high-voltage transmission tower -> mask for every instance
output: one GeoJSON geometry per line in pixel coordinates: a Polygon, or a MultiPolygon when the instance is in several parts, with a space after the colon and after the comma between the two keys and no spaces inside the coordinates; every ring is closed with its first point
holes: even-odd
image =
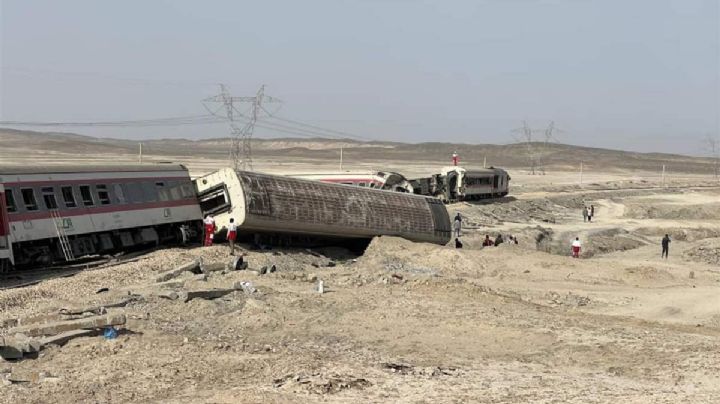
{"type": "Polygon", "coordinates": [[[232,137],[232,142],[229,157],[235,170],[245,170],[252,169],[252,147],[251,143],[255,124],[262,111],[268,112],[263,106],[264,103],[278,103],[282,101],[264,94],[265,84],[260,87],[255,96],[249,97],[237,97],[231,96],[227,88],[224,84],[220,84],[220,94],[204,99],[203,103],[211,114],[218,115],[219,110],[224,109],[224,116],[228,121],[230,126],[232,137]],[[235,105],[241,103],[250,104],[250,111],[246,114],[241,112],[235,105]],[[222,107],[215,111],[207,107],[206,103],[222,103],[222,107]],[[243,126],[238,126],[238,118],[242,118],[243,126]]]}
{"type": "Polygon", "coordinates": [[[526,149],[526,155],[529,165],[530,172],[532,175],[539,174],[545,174],[545,170],[542,161],[543,156],[549,152],[549,143],[555,139],[553,132],[558,130],[555,127],[554,121],[551,121],[547,128],[543,130],[544,139],[541,141],[533,139],[533,134],[542,130],[536,130],[529,127],[527,121],[523,121],[523,127],[513,131],[521,134],[517,140],[525,145],[526,149]]]}

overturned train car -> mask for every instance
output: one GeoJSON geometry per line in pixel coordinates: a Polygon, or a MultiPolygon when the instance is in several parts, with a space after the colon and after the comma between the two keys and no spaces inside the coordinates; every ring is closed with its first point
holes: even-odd
{"type": "Polygon", "coordinates": [[[403,193],[325,183],[316,181],[240,171],[227,168],[195,180],[202,212],[213,215],[220,234],[226,229],[230,218],[234,219],[240,235],[249,235],[278,244],[312,243],[317,240],[366,240],[379,235],[398,236],[414,241],[444,244],[450,240],[451,228],[447,210],[439,199],[403,193]]]}

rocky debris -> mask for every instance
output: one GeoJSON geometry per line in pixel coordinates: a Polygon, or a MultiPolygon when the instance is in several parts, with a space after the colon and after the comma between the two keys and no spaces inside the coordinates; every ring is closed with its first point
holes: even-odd
{"type": "Polygon", "coordinates": [[[402,375],[409,375],[430,377],[447,376],[453,376],[459,374],[459,369],[454,367],[417,367],[410,364],[398,362],[387,362],[380,365],[385,369],[389,370],[390,372],[402,375]]]}
{"type": "Polygon", "coordinates": [[[399,276],[396,272],[404,272],[417,275],[423,275],[436,276],[438,275],[438,271],[432,268],[407,266],[401,262],[387,262],[385,265],[385,270],[388,272],[393,272],[393,277],[399,276]]]}
{"type": "Polygon", "coordinates": [[[288,375],[274,380],[274,386],[277,388],[294,385],[301,386],[310,393],[320,395],[337,393],[344,390],[351,389],[363,389],[372,385],[366,378],[360,378],[350,375],[334,374],[325,375],[319,372],[307,375],[303,374],[288,375]]]}
{"type": "MultiPolygon", "coordinates": [[[[692,248],[684,252],[684,256],[690,260],[698,262],[701,262],[713,265],[720,266],[720,243],[716,240],[712,240],[703,243],[696,248],[692,248]]],[[[671,247],[671,255],[672,253],[672,245],[671,247]]]]}
{"type": "Polygon", "coordinates": [[[135,295],[128,295],[130,296],[124,297],[119,300],[98,305],[88,306],[84,306],[61,308],[59,311],[61,315],[67,316],[78,315],[82,315],[88,313],[99,315],[107,313],[107,308],[113,308],[124,307],[131,303],[141,300],[141,296],[135,295]]]}
{"type": "Polygon", "coordinates": [[[72,320],[55,322],[35,325],[20,326],[9,330],[7,334],[21,334],[33,337],[48,335],[54,335],[72,330],[83,329],[93,329],[125,324],[126,318],[124,314],[111,314],[102,316],[95,316],[72,320]]]}
{"type": "Polygon", "coordinates": [[[179,300],[184,302],[188,302],[194,299],[198,299],[213,300],[227,295],[236,291],[236,288],[215,288],[211,289],[197,290],[178,292],[179,300]]]}
{"type": "Polygon", "coordinates": [[[155,282],[164,282],[179,276],[184,272],[199,273],[201,270],[202,263],[202,259],[196,259],[191,262],[181,265],[173,269],[164,272],[160,274],[155,278],[155,282]]]}
{"type": "Polygon", "coordinates": [[[239,281],[241,282],[236,282],[234,286],[235,290],[242,290],[247,294],[253,294],[257,292],[257,290],[253,285],[251,282],[243,281],[239,281]]]}
{"type": "Polygon", "coordinates": [[[38,325],[32,325],[22,326],[9,330],[8,334],[13,336],[0,337],[0,357],[7,359],[22,359],[26,356],[38,353],[45,347],[49,345],[62,345],[74,338],[98,335],[100,329],[111,326],[125,324],[126,318],[124,314],[115,314],[117,315],[98,316],[66,321],[55,322],[38,325]]]}
{"type": "Polygon", "coordinates": [[[582,296],[569,292],[565,295],[562,295],[556,292],[552,291],[546,295],[547,302],[552,305],[556,305],[558,306],[562,305],[570,307],[581,307],[586,306],[590,303],[590,299],[588,297],[582,296]]]}

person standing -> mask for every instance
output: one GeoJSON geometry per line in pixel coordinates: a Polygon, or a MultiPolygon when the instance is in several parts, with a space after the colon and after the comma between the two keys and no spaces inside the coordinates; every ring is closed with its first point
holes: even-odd
{"type": "Polygon", "coordinates": [[[205,231],[204,240],[204,246],[211,246],[213,241],[215,229],[215,221],[213,217],[209,214],[205,216],[204,223],[204,233],[205,231]]]}
{"type": "Polygon", "coordinates": [[[235,243],[237,236],[237,226],[235,222],[234,223],[234,218],[230,218],[228,226],[228,230],[227,237],[229,243],[230,249],[230,256],[234,256],[235,247],[235,243]]]}
{"type": "Polygon", "coordinates": [[[595,210],[594,205],[591,205],[590,208],[589,217],[590,221],[594,216],[594,212],[595,210]]]}
{"type": "Polygon", "coordinates": [[[461,224],[462,220],[459,213],[455,217],[453,226],[455,238],[460,237],[461,233],[461,224]]]}
{"type": "Polygon", "coordinates": [[[490,238],[487,234],[483,242],[482,246],[485,247],[493,246],[494,245],[492,240],[490,238]]]}
{"type": "Polygon", "coordinates": [[[504,242],[503,238],[501,234],[498,234],[495,240],[494,245],[496,247],[503,243],[504,242]]]}
{"type": "Polygon", "coordinates": [[[662,248],[661,258],[662,256],[666,259],[668,258],[669,250],[669,245],[671,241],[668,234],[665,234],[665,235],[661,242],[662,248]]]}
{"type": "Polygon", "coordinates": [[[584,222],[587,222],[588,218],[588,208],[585,206],[583,206],[582,211],[583,218],[584,222]]]}
{"type": "Polygon", "coordinates": [[[581,243],[578,236],[572,243],[571,245],[572,253],[572,257],[575,258],[579,258],[580,253],[581,249],[581,243]]]}
{"type": "Polygon", "coordinates": [[[589,207],[586,207],[586,210],[588,218],[588,222],[592,222],[592,216],[591,211],[589,207]]]}

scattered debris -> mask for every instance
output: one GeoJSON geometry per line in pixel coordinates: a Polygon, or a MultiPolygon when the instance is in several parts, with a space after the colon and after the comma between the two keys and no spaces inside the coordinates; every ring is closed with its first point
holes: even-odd
{"type": "Polygon", "coordinates": [[[372,385],[367,379],[357,377],[350,375],[345,375],[333,374],[325,376],[320,373],[314,373],[310,375],[290,375],[274,380],[274,386],[278,388],[290,385],[299,385],[306,389],[309,393],[321,395],[326,394],[333,394],[345,390],[354,388],[357,389],[363,389],[372,385]]]}
{"type": "Polygon", "coordinates": [[[111,314],[113,315],[95,316],[72,320],[55,322],[38,325],[19,326],[8,331],[9,334],[23,334],[32,337],[48,335],[54,335],[68,331],[80,329],[91,329],[117,325],[124,325],[126,321],[125,314],[111,314]]]}
{"type": "Polygon", "coordinates": [[[174,269],[164,272],[160,274],[156,277],[156,282],[164,282],[179,276],[184,272],[198,273],[201,271],[202,261],[200,258],[193,261],[179,266],[174,269]]]}

